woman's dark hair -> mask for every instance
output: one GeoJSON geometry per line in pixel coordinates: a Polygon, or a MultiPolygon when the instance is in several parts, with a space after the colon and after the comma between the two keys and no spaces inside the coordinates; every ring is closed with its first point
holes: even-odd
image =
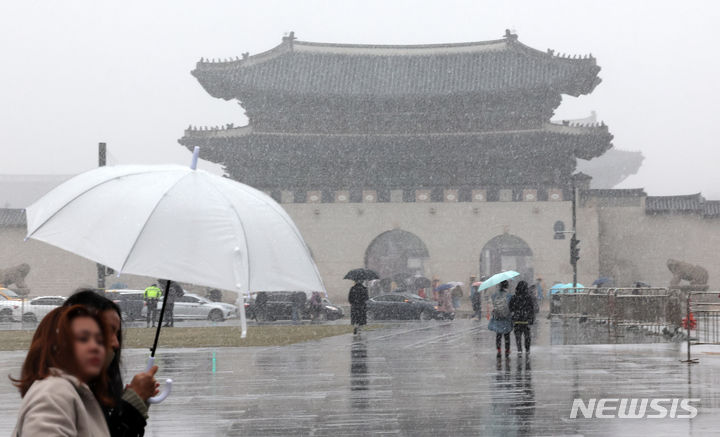
{"type": "Polygon", "coordinates": [[[519,295],[526,294],[528,291],[528,285],[526,281],[519,281],[518,285],[516,287],[516,294],[521,294],[519,295]]]}
{"type": "MultiPolygon", "coordinates": [[[[108,352],[110,343],[108,329],[97,312],[81,305],[56,308],[46,315],[39,324],[35,332],[27,355],[21,370],[21,375],[19,379],[11,379],[23,397],[35,381],[44,379],[52,375],[50,368],[54,367],[76,376],[79,370],[74,350],[75,337],[71,329],[72,321],[77,318],[86,317],[93,319],[99,326],[103,336],[105,351],[108,352]]],[[[114,405],[114,400],[110,392],[109,377],[104,368],[98,377],[88,384],[100,403],[107,406],[114,405]]]]}
{"type": "MultiPolygon", "coordinates": [[[[106,311],[111,310],[116,311],[122,322],[122,316],[121,311],[117,304],[111,300],[100,294],[96,290],[87,288],[80,288],[64,302],[64,306],[82,305],[87,308],[95,311],[100,315],[106,311]]],[[[121,399],[124,388],[120,368],[122,344],[122,329],[117,332],[117,338],[119,346],[114,355],[113,359],[108,367],[107,372],[110,385],[110,393],[113,399],[117,400],[121,399]]]]}

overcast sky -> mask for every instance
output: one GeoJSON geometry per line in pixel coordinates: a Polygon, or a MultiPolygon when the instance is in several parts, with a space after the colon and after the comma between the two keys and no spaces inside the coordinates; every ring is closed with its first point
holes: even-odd
{"type": "MultiPolygon", "coordinates": [[[[210,97],[190,74],[199,57],[235,57],[246,51],[254,54],[276,46],[285,32],[294,30],[299,40],[342,43],[413,44],[479,41],[502,37],[506,28],[515,29],[521,42],[538,49],[575,54],[591,53],[597,58],[603,81],[590,96],[564,98],[555,118],[583,118],[593,110],[609,125],[617,149],[641,150],[646,158],[639,173],[625,181],[620,187],[645,187],[650,195],[686,194],[701,191],[707,198],[720,199],[720,156],[717,133],[720,110],[720,68],[718,23],[720,2],[712,1],[387,1],[178,1],[61,1],[3,0],[0,4],[0,54],[3,58],[0,81],[0,174],[74,174],[97,166],[97,142],[108,142],[111,164],[189,162],[191,153],[177,143],[187,125],[245,124],[239,105],[210,97]]],[[[204,162],[201,166],[217,173],[220,167],[204,162]]]]}

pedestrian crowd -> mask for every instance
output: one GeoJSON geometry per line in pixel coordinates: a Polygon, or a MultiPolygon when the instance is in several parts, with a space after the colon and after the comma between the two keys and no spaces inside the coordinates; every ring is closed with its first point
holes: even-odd
{"type": "MultiPolygon", "coordinates": [[[[122,316],[120,308],[112,301],[90,289],[80,289],[61,306],[53,310],[41,320],[34,334],[19,376],[11,379],[22,398],[13,437],[45,435],[135,437],[143,436],[149,413],[149,399],[159,393],[156,377],[157,365],[133,376],[129,384],[124,385],[121,370],[122,334],[122,316]]],[[[510,333],[514,331],[518,353],[530,352],[530,328],[539,309],[538,301],[542,299],[540,284],[530,286],[524,281],[518,281],[514,294],[509,291],[509,281],[503,281],[489,299],[492,315],[487,328],[496,333],[497,356],[501,357],[503,339],[506,357],[510,355],[510,333]]],[[[160,299],[166,300],[166,326],[173,326],[173,303],[184,293],[178,284],[159,281],[146,288],[144,295],[147,306],[147,326],[155,326],[160,299]]],[[[356,334],[367,322],[368,289],[361,280],[356,280],[348,295],[351,308],[351,323],[356,334]]],[[[433,281],[433,297],[437,302],[439,311],[454,312],[464,295],[459,283],[439,285],[439,281],[433,281]]],[[[480,320],[482,301],[477,283],[472,283],[470,294],[474,317],[480,320]]],[[[313,320],[319,317],[322,301],[320,293],[314,292],[309,301],[313,320]]],[[[293,320],[299,320],[299,310],[305,303],[306,293],[296,293],[293,320]]]]}
{"type": "MultiPolygon", "coordinates": [[[[507,280],[500,282],[496,291],[483,299],[483,292],[479,289],[483,281],[475,281],[475,277],[471,277],[470,298],[473,319],[482,320],[482,308],[483,300],[487,302],[488,329],[496,333],[497,358],[502,357],[502,345],[504,344],[506,358],[511,352],[510,334],[514,332],[518,353],[523,354],[523,347],[526,354],[530,354],[531,338],[530,327],[534,322],[543,299],[542,279],[538,278],[535,284],[530,285],[525,281],[519,281],[513,294],[510,290],[510,284],[507,280]]],[[[461,283],[448,283],[440,285],[440,281],[436,278],[431,281],[432,298],[437,304],[437,310],[442,314],[451,314],[450,320],[454,317],[455,310],[460,307],[463,294],[461,283]]],[[[367,302],[369,298],[368,289],[364,284],[365,280],[355,280],[347,298],[351,306],[351,323],[354,327],[354,333],[357,334],[361,327],[367,323],[367,302]]],[[[417,289],[417,295],[426,299],[425,287],[417,289]]]]}

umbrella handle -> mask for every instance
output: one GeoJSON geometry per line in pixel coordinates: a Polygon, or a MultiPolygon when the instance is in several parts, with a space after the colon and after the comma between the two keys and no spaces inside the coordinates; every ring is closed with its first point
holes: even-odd
{"type": "MultiPolygon", "coordinates": [[[[149,404],[156,404],[161,402],[165,400],[171,393],[173,380],[171,379],[166,379],[166,386],[157,396],[146,399],[149,404]]],[[[151,356],[148,361],[145,371],[149,371],[154,365],[155,357],[151,356]]]]}

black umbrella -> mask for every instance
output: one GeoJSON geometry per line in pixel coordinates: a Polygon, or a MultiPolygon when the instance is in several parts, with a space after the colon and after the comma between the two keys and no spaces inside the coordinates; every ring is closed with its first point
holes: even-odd
{"type": "Polygon", "coordinates": [[[425,277],[421,276],[418,276],[414,278],[414,284],[415,288],[428,288],[432,286],[431,280],[425,277]]]}
{"type": "Polygon", "coordinates": [[[348,272],[343,278],[355,281],[363,281],[368,280],[379,279],[378,274],[371,270],[363,268],[357,268],[359,269],[354,269],[348,272]]]}

